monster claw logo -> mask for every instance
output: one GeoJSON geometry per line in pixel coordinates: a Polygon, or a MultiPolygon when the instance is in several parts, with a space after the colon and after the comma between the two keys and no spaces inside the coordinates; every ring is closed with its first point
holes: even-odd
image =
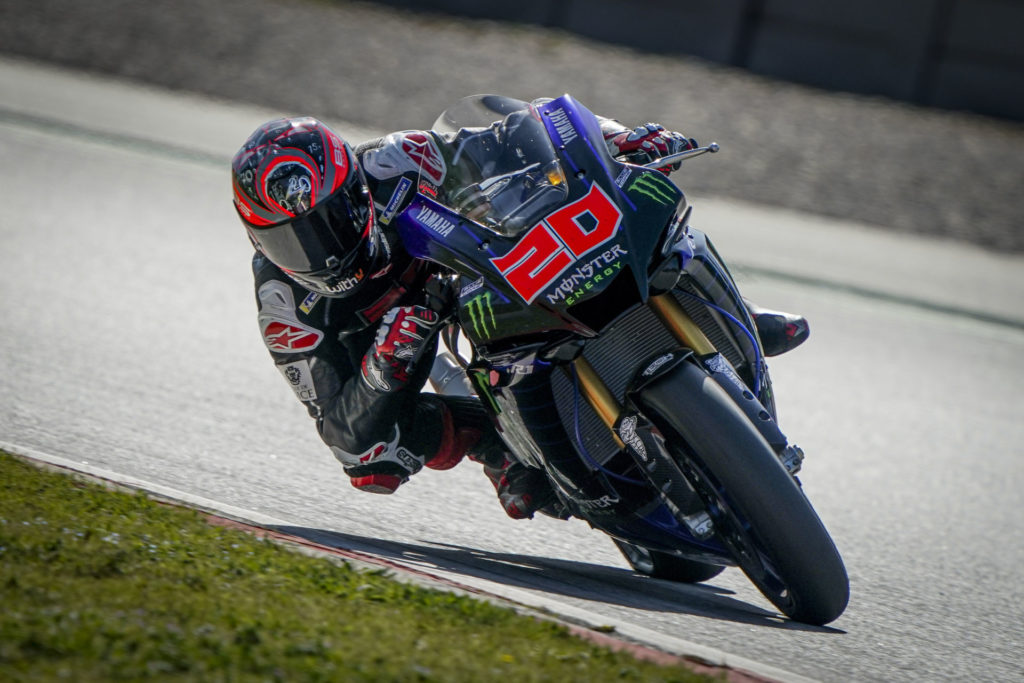
{"type": "Polygon", "coordinates": [[[671,183],[659,173],[645,173],[635,178],[635,179],[626,189],[627,193],[635,192],[650,198],[661,204],[670,204],[674,203],[676,193],[671,183]]]}
{"type": "Polygon", "coordinates": [[[487,338],[496,330],[496,322],[491,302],[491,292],[487,291],[474,297],[467,302],[466,307],[472,322],[474,331],[478,337],[487,338]]]}

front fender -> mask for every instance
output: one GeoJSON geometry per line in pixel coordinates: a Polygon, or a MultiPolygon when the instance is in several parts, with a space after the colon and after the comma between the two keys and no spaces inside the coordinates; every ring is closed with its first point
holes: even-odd
{"type": "Polygon", "coordinates": [[[642,404],[636,400],[642,391],[659,383],[672,381],[673,370],[685,361],[699,368],[719,385],[732,399],[777,454],[787,447],[787,440],[770,413],[742,381],[727,359],[720,352],[699,357],[691,350],[685,348],[651,357],[642,364],[626,390],[627,412],[636,412],[636,406],[642,404]]]}

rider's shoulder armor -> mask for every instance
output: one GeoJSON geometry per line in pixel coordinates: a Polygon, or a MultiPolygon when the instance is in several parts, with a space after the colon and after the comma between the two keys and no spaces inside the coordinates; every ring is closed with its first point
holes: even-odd
{"type": "Polygon", "coordinates": [[[364,170],[369,177],[379,182],[410,174],[437,185],[441,185],[446,175],[447,166],[441,151],[441,146],[445,144],[442,138],[432,131],[401,131],[392,133],[369,144],[359,146],[356,150],[364,170]]]}
{"type": "Polygon", "coordinates": [[[306,290],[294,281],[262,254],[256,253],[253,259],[253,266],[260,331],[267,349],[279,360],[296,355],[313,353],[324,341],[329,329],[325,308],[321,303],[322,296],[306,290]]]}
{"type": "MultiPolygon", "coordinates": [[[[265,343],[278,362],[294,354],[311,353],[322,355],[321,345],[339,341],[344,343],[347,337],[376,325],[387,310],[394,306],[407,304],[412,296],[421,289],[432,268],[427,264],[412,258],[396,241],[391,248],[392,258],[390,264],[374,276],[354,295],[342,299],[325,297],[306,290],[290,278],[279,268],[259,253],[255,254],[253,263],[260,329],[265,343]],[[301,336],[300,331],[306,331],[310,336],[301,336]]],[[[389,231],[385,231],[386,238],[393,238],[389,231]]]]}

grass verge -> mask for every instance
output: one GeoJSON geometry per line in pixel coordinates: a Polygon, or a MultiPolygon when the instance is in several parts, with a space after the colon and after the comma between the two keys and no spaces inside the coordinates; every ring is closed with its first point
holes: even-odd
{"type": "Polygon", "coordinates": [[[682,667],[664,667],[596,646],[570,635],[564,627],[474,599],[393,581],[381,572],[366,572],[326,558],[308,557],[240,531],[210,526],[199,512],[159,504],[143,495],[118,492],[57,473],[44,471],[0,451],[0,680],[204,680],[483,681],[509,678],[518,681],[711,681],[682,667]]]}

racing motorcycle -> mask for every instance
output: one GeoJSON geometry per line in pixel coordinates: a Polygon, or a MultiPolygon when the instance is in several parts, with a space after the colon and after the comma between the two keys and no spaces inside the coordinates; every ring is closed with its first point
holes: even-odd
{"type": "Polygon", "coordinates": [[[494,95],[467,97],[442,114],[432,128],[450,142],[440,159],[423,159],[417,191],[409,208],[393,218],[410,254],[440,265],[444,287],[445,342],[473,391],[492,414],[509,451],[523,464],[546,471],[559,499],[550,515],[579,517],[610,536],[636,571],[655,577],[685,582],[709,580],[728,566],[738,566],[779,610],[794,620],[821,625],[836,619],[847,606],[849,588],[843,560],[796,478],[804,454],[779,431],[771,380],[753,320],[733,279],[707,236],[689,224],[691,209],[682,191],[661,171],[699,154],[717,151],[715,143],[643,164],[618,161],[608,152],[595,116],[571,96],[531,103],[494,95]]]}

